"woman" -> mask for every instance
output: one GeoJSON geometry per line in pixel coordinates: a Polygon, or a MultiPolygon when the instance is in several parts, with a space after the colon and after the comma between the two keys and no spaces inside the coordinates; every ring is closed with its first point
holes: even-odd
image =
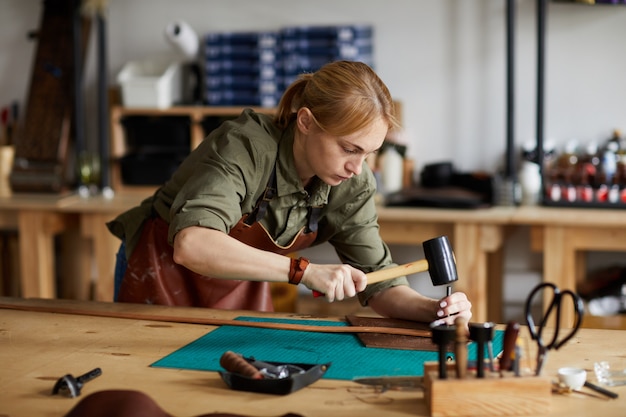
{"type": "Polygon", "coordinates": [[[393,265],[389,250],[379,235],[374,197],[376,192],[374,176],[364,160],[381,147],[389,129],[397,127],[390,92],[372,69],[363,63],[340,61],[328,64],[315,73],[303,75],[289,87],[282,97],[276,116],[272,117],[245,110],[237,120],[225,122],[193,151],[169,180],[152,196],[108,224],[110,230],[122,240],[116,277],[119,301],[272,311],[268,282],[290,282],[323,293],[329,302],[358,295],[361,303],[384,316],[428,322],[437,319],[452,323],[451,314],[471,318],[471,304],[464,293],[455,293],[440,300],[428,298],[410,288],[405,277],[367,286],[365,273],[393,265]],[[314,264],[303,258],[293,259],[285,255],[324,242],[332,244],[342,263],[330,265],[314,264]]]}

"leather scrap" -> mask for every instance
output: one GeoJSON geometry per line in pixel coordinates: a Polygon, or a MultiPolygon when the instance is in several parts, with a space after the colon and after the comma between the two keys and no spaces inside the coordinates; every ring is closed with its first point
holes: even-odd
{"type": "MultiPolygon", "coordinates": [[[[400,335],[384,333],[359,333],[358,330],[356,332],[360,340],[366,347],[399,349],[408,350],[438,351],[438,347],[432,342],[430,336],[420,336],[400,335]]],[[[365,317],[353,315],[347,315],[346,320],[353,326],[358,326],[370,328],[408,329],[412,330],[427,331],[430,335],[430,328],[428,323],[424,323],[398,319],[373,317],[365,317]]]]}
{"type": "MultiPolygon", "coordinates": [[[[121,417],[175,417],[165,411],[149,396],[143,392],[131,390],[104,390],[88,395],[76,404],[65,417],[108,417],[112,416],[121,417]]],[[[197,416],[195,417],[254,417],[244,415],[228,413],[210,413],[197,416]]],[[[289,413],[277,417],[303,417],[298,414],[289,413]]]]}

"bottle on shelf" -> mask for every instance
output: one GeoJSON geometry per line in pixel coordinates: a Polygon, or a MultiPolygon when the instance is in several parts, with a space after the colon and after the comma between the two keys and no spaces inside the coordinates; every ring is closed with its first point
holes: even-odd
{"type": "Polygon", "coordinates": [[[537,205],[540,201],[541,185],[541,176],[539,168],[539,165],[534,162],[528,161],[523,161],[518,175],[521,189],[521,205],[537,205]]]}
{"type": "Polygon", "coordinates": [[[578,141],[573,139],[567,142],[562,153],[558,158],[556,162],[559,177],[561,181],[561,195],[563,199],[569,202],[574,202],[576,199],[575,175],[578,164],[578,155],[577,151],[578,147],[578,141]]]}
{"type": "Polygon", "coordinates": [[[403,157],[394,145],[388,146],[383,155],[382,171],[381,174],[384,193],[388,194],[396,192],[401,190],[403,186],[403,177],[404,173],[403,162],[403,157]]]}
{"type": "Polygon", "coordinates": [[[518,179],[520,187],[521,197],[519,202],[523,205],[537,205],[540,201],[542,184],[542,180],[540,171],[540,167],[538,163],[538,157],[535,144],[529,141],[522,145],[522,159],[518,175],[518,179]]]}

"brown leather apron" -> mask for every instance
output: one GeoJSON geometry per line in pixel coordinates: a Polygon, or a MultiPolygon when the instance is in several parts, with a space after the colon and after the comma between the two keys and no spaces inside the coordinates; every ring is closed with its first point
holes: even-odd
{"type": "MultiPolygon", "coordinates": [[[[156,214],[145,222],[140,239],[128,261],[128,265],[119,292],[118,301],[147,304],[205,307],[223,309],[240,309],[262,311],[274,311],[268,282],[220,279],[200,275],[173,261],[173,248],[167,241],[169,224],[156,214]]],[[[317,222],[318,208],[313,208],[309,214],[309,225],[301,229],[289,245],[283,246],[277,244],[258,220],[263,217],[268,204],[275,192],[275,177],[273,174],[269,184],[274,185],[273,189],[268,185],[265,193],[250,216],[245,215],[229,233],[231,237],[258,249],[285,255],[311,246],[317,236],[317,222]]]]}

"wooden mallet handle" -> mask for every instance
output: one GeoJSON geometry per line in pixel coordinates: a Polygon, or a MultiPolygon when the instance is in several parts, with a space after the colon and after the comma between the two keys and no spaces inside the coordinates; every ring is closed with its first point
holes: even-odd
{"type": "Polygon", "coordinates": [[[423,247],[425,259],[420,260],[397,266],[376,271],[366,274],[368,283],[371,284],[407,275],[429,271],[433,286],[449,285],[453,282],[458,280],[455,258],[449,241],[446,236],[440,236],[423,242],[423,247]]]}
{"type": "Polygon", "coordinates": [[[429,265],[427,260],[420,260],[401,265],[372,272],[366,274],[368,285],[371,284],[380,282],[407,275],[428,271],[429,265]]]}
{"type": "MultiPolygon", "coordinates": [[[[425,241],[423,244],[425,259],[420,260],[401,265],[372,272],[366,274],[368,285],[416,273],[428,271],[434,286],[445,285],[451,286],[451,283],[458,280],[455,258],[449,241],[446,236],[441,236],[425,241]]],[[[315,298],[324,295],[317,291],[313,291],[315,298]]]]}

